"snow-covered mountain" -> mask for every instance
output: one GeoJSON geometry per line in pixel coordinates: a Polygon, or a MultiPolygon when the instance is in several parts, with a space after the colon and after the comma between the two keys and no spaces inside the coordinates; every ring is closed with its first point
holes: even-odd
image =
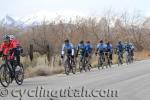
{"type": "Polygon", "coordinates": [[[87,16],[83,14],[76,11],[59,11],[55,12],[43,11],[39,11],[39,12],[26,16],[24,16],[20,18],[14,18],[11,16],[7,15],[1,19],[0,18],[0,23],[3,23],[1,24],[6,25],[12,27],[23,27],[31,25],[40,24],[44,21],[49,22],[56,20],[54,21],[56,22],[62,20],[66,22],[69,21],[70,21],[70,19],[74,20],[75,19],[78,17],[87,17],[87,16]]]}
{"type": "Polygon", "coordinates": [[[14,18],[8,15],[7,15],[1,19],[0,22],[2,24],[8,27],[16,27],[23,28],[24,27],[23,23],[25,22],[22,22],[18,20],[17,20],[14,18]]]}
{"type": "Polygon", "coordinates": [[[45,21],[49,21],[50,22],[56,20],[54,21],[59,21],[60,19],[67,22],[68,21],[71,19],[73,20],[77,18],[78,17],[85,17],[87,16],[83,14],[75,11],[60,11],[54,12],[44,11],[40,11],[34,14],[32,14],[28,16],[23,17],[20,19],[22,22],[26,22],[24,23],[28,25],[34,24],[38,24],[44,21],[45,19],[45,21]]]}

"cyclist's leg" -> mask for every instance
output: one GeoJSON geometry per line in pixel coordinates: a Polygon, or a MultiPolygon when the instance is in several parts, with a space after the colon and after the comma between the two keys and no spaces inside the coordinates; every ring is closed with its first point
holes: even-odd
{"type": "Polygon", "coordinates": [[[112,53],[110,51],[109,55],[110,61],[112,65],[113,56],[112,58],[112,53]]]}
{"type": "Polygon", "coordinates": [[[16,59],[17,66],[18,65],[20,65],[20,52],[18,48],[14,50],[14,56],[16,59]]]}

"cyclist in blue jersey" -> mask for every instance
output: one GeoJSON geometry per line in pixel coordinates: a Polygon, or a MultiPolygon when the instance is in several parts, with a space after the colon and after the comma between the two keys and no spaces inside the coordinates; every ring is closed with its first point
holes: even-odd
{"type": "Polygon", "coordinates": [[[92,43],[91,45],[90,41],[87,41],[85,45],[86,51],[86,56],[88,57],[88,61],[91,67],[91,61],[93,48],[92,43]]]}
{"type": "Polygon", "coordinates": [[[96,53],[96,56],[98,52],[100,54],[105,52],[107,48],[107,46],[103,41],[102,39],[97,45],[96,49],[97,47],[95,55],[96,53]]]}
{"type": "Polygon", "coordinates": [[[112,59],[113,52],[113,48],[111,43],[109,42],[107,42],[107,45],[106,52],[108,52],[109,56],[108,54],[111,64],[112,62],[113,57],[112,59]]]}
{"type": "Polygon", "coordinates": [[[81,62],[84,56],[85,58],[86,50],[86,46],[83,40],[81,41],[80,42],[77,46],[77,55],[76,56],[80,55],[80,60],[81,62]]]}
{"type": "Polygon", "coordinates": [[[120,41],[119,41],[116,47],[116,50],[117,54],[121,54],[122,59],[123,57],[124,52],[125,48],[125,45],[120,41]]]}
{"type": "Polygon", "coordinates": [[[65,53],[67,55],[71,55],[72,58],[74,58],[74,48],[72,42],[71,44],[67,38],[64,42],[63,47],[62,45],[61,58],[64,58],[65,53]]]}

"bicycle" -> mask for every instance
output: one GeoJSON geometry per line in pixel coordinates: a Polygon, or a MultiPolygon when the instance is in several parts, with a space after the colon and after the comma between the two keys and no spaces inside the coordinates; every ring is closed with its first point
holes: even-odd
{"type": "Polygon", "coordinates": [[[110,52],[106,52],[105,54],[106,58],[106,67],[109,66],[111,68],[112,63],[110,57],[110,52]]]}
{"type": "Polygon", "coordinates": [[[98,61],[98,65],[97,66],[99,70],[101,66],[102,69],[104,69],[105,56],[104,51],[103,53],[101,52],[100,51],[98,61]]]}
{"type": "Polygon", "coordinates": [[[126,52],[126,63],[129,64],[133,63],[133,59],[132,52],[131,50],[127,51],[126,52]]]}
{"type": "Polygon", "coordinates": [[[118,66],[123,64],[123,53],[118,51],[118,66]]]}
{"type": "Polygon", "coordinates": [[[91,64],[89,62],[88,54],[85,53],[81,59],[80,57],[79,68],[79,69],[81,73],[83,69],[85,71],[86,73],[88,69],[90,72],[91,68],[91,64]]]}
{"type": "Polygon", "coordinates": [[[3,55],[3,59],[1,59],[5,62],[1,65],[0,70],[0,82],[3,87],[8,87],[10,83],[12,83],[14,79],[18,85],[22,85],[24,78],[24,69],[22,64],[20,63],[18,66],[17,61],[16,59],[12,60],[9,59],[9,56],[5,55],[3,55]]]}
{"type": "Polygon", "coordinates": [[[64,65],[65,69],[65,74],[68,75],[70,75],[68,74],[72,71],[73,74],[77,73],[76,72],[76,65],[74,59],[73,57],[72,59],[72,56],[68,54],[67,56],[67,60],[66,58],[64,65]]]}

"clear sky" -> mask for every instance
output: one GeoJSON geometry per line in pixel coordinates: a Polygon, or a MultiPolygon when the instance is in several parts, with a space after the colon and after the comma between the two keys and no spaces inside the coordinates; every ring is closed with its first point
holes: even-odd
{"type": "Polygon", "coordinates": [[[40,11],[48,11],[53,12],[61,10],[68,11],[66,10],[71,10],[76,11],[83,14],[87,15],[96,13],[97,14],[101,14],[104,10],[112,8],[114,10],[118,12],[119,10],[119,12],[124,10],[129,11],[137,10],[141,11],[144,16],[150,16],[150,0],[0,0],[0,17],[2,17],[8,14],[9,15],[15,17],[21,17],[36,13],[40,11]]]}

